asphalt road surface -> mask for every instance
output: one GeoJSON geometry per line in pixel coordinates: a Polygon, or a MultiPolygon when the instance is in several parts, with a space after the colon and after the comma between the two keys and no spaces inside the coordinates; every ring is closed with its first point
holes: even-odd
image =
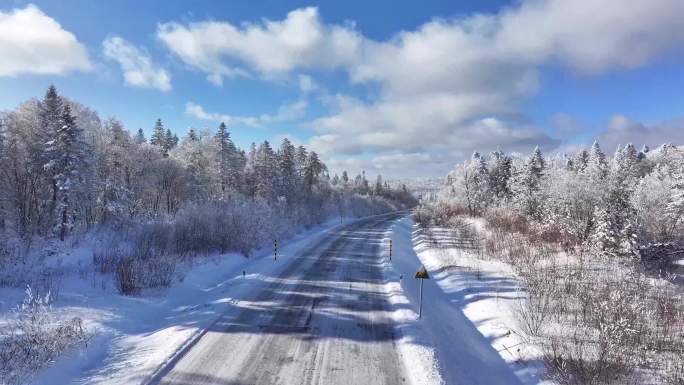
{"type": "Polygon", "coordinates": [[[331,233],[299,255],[291,256],[296,259],[277,277],[272,277],[262,290],[238,304],[241,310],[226,312],[192,348],[160,372],[159,384],[170,385],[228,384],[235,385],[270,384],[290,384],[295,385],[318,384],[363,385],[386,384],[397,385],[406,383],[403,365],[396,349],[393,326],[388,313],[389,305],[382,284],[381,259],[386,251],[380,249],[384,233],[400,214],[391,214],[361,220],[331,233]]]}

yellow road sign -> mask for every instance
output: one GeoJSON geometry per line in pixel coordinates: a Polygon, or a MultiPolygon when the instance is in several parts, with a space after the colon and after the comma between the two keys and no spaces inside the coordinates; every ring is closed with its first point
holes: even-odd
{"type": "Polygon", "coordinates": [[[430,279],[429,275],[425,267],[423,266],[416,272],[415,277],[415,278],[422,279],[430,279]]]}

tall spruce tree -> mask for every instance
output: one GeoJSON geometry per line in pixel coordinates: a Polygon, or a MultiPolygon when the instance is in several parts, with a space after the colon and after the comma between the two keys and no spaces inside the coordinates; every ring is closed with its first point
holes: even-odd
{"type": "Polygon", "coordinates": [[[164,156],[168,156],[168,152],[167,141],[166,133],[161,119],[156,120],[152,135],[150,139],[150,144],[157,147],[160,153],[164,156]]]}
{"type": "Polygon", "coordinates": [[[294,199],[298,185],[298,179],[295,160],[296,152],[295,146],[288,139],[284,137],[277,155],[278,159],[278,195],[286,197],[289,203],[294,199]]]}
{"type": "Polygon", "coordinates": [[[39,127],[36,133],[37,141],[34,142],[30,152],[34,158],[32,164],[42,166],[35,172],[39,175],[43,175],[47,171],[51,187],[51,205],[53,209],[56,207],[58,190],[57,180],[52,170],[44,166],[54,161],[55,153],[49,149],[48,143],[52,141],[55,137],[62,124],[64,102],[57,92],[55,87],[51,84],[39,106],[40,110],[39,127]]]}
{"type": "Polygon", "coordinates": [[[139,128],[135,137],[135,143],[137,144],[141,144],[147,142],[146,138],[145,137],[144,132],[142,128],[139,128]]]}
{"type": "Polygon", "coordinates": [[[85,169],[86,162],[85,149],[86,145],[82,138],[82,131],[77,125],[68,104],[65,104],[62,111],[61,126],[57,131],[54,139],[48,142],[48,151],[50,155],[50,161],[46,166],[54,175],[58,189],[58,200],[57,211],[58,219],[56,228],[61,241],[74,224],[76,195],[80,185],[83,181],[83,173],[85,169]]]}

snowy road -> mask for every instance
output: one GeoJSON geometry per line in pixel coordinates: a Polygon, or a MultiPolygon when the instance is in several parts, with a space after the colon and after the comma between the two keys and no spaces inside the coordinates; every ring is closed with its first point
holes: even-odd
{"type": "Polygon", "coordinates": [[[389,314],[390,308],[383,283],[380,249],[384,233],[399,214],[391,214],[362,220],[333,232],[298,255],[282,273],[249,298],[234,305],[240,307],[239,311],[227,311],[194,346],[160,372],[158,383],[178,385],[201,384],[399,384],[407,382],[401,358],[397,351],[394,330],[389,314]]]}

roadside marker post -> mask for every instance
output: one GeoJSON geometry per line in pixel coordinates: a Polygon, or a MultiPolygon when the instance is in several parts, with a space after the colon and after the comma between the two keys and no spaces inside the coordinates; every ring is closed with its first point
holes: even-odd
{"type": "Polygon", "coordinates": [[[274,240],[274,260],[277,260],[278,250],[278,242],[277,240],[278,239],[274,240]]]}
{"type": "Polygon", "coordinates": [[[423,318],[422,317],[422,300],[423,294],[422,296],[423,288],[423,281],[426,279],[430,279],[429,275],[425,267],[423,266],[416,272],[415,277],[416,279],[420,279],[421,284],[420,285],[420,292],[419,313],[419,319],[423,318]]]}

